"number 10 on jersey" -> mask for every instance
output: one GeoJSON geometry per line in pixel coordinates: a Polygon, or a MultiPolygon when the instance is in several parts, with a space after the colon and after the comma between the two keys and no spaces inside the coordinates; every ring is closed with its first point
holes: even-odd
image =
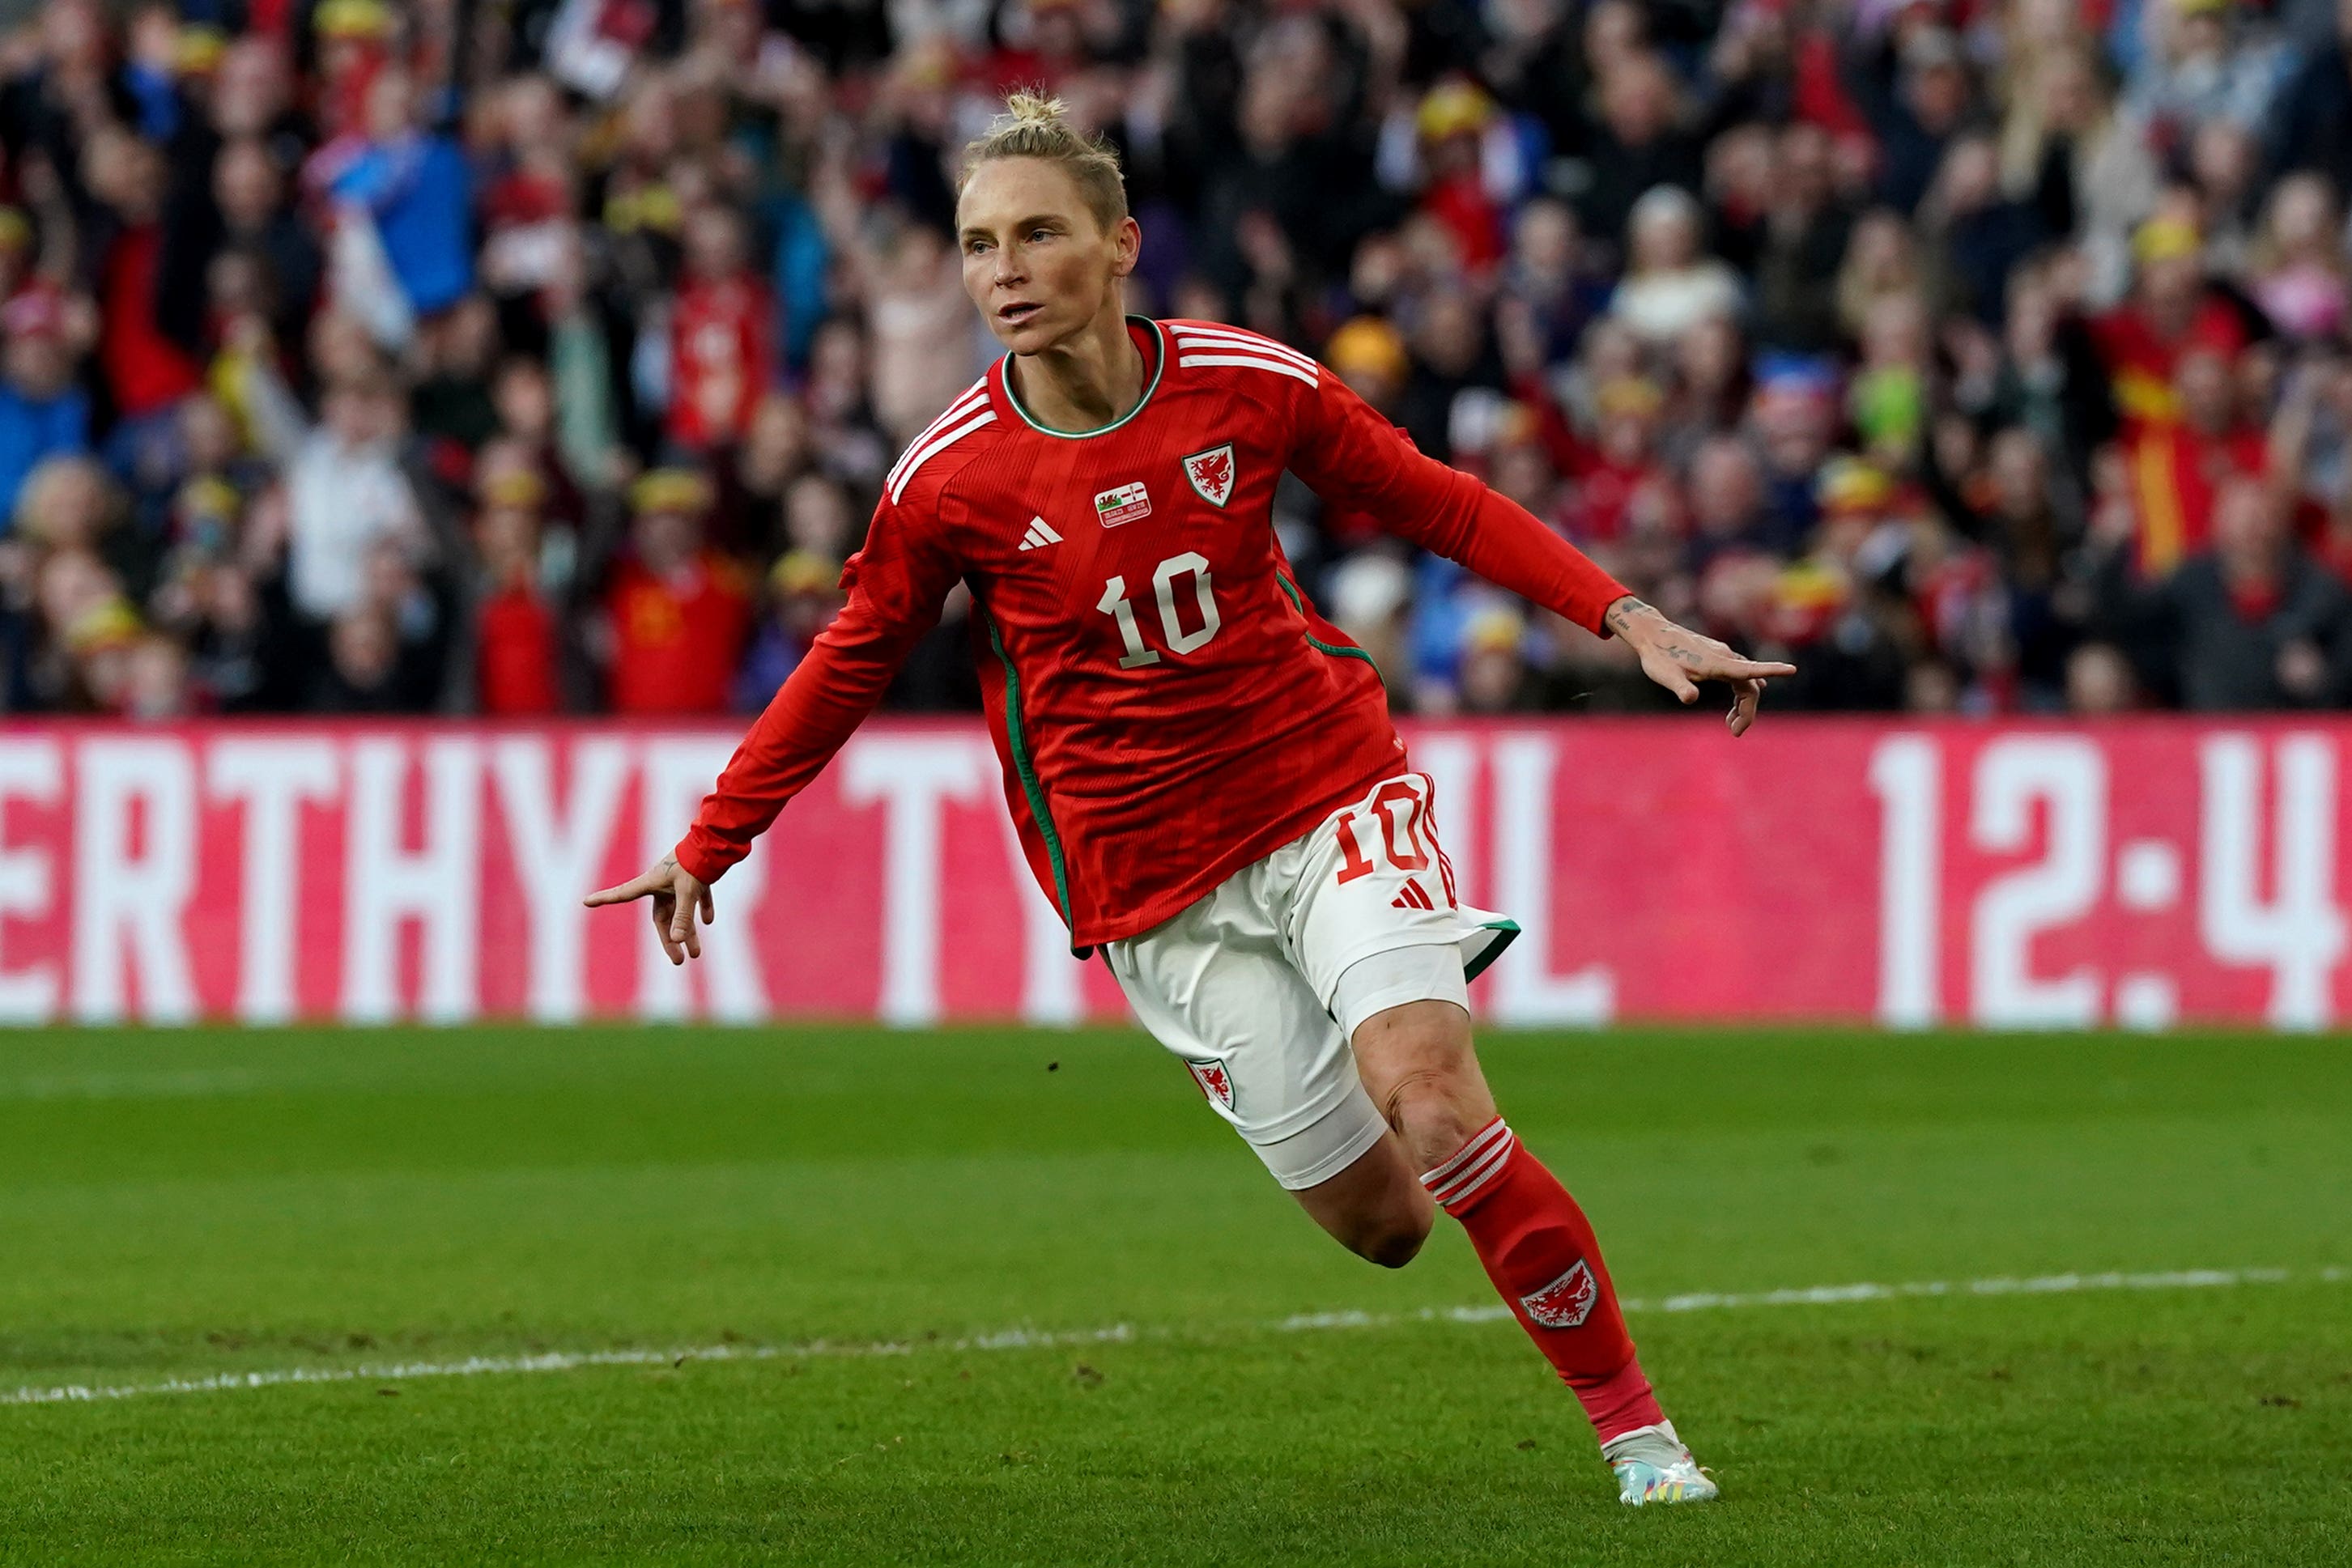
{"type": "MultiPolygon", "coordinates": [[[[1210,642],[1221,628],[1221,619],[1213,595],[1208,561],[1197,552],[1188,551],[1161,561],[1152,573],[1160,625],[1168,652],[1180,655],[1191,653],[1210,642]],[[1178,608],[1178,579],[1192,578],[1192,593],[1202,623],[1187,631],[1178,608]]],[[[1125,651],[1118,664],[1123,669],[1134,669],[1160,663],[1160,653],[1148,646],[1129,598],[1124,576],[1110,576],[1096,609],[1114,620],[1125,651]]]]}

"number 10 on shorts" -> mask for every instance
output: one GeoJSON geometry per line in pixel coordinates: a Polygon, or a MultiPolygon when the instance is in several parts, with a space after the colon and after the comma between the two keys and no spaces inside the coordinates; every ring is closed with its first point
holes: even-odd
{"type": "Polygon", "coordinates": [[[1391,869],[1406,874],[1429,870],[1433,861],[1440,873],[1449,907],[1458,904],[1451,866],[1437,842],[1428,810],[1429,783],[1425,776],[1414,775],[1384,781],[1364,807],[1340,812],[1333,825],[1342,861],[1335,881],[1341,886],[1372,873],[1376,868],[1365,847],[1369,841],[1391,869]]]}

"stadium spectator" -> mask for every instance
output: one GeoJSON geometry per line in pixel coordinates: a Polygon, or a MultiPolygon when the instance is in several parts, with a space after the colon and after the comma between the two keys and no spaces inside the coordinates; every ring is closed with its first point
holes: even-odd
{"type": "Polygon", "coordinates": [[[1769,554],[1771,523],[1767,511],[1762,472],[1747,441],[1735,434],[1717,434],[1706,439],[1691,459],[1687,479],[1692,508],[1692,529],[1685,547],[1687,569],[1702,577],[1719,557],[1731,552],[1769,554]]]}
{"type": "Polygon", "coordinates": [[[2160,189],[2160,168],[2146,125],[2135,111],[2116,104],[2102,61],[2086,39],[2063,33],[2021,63],[2000,129],[2002,186],[2012,198],[2032,193],[2043,201],[2042,220],[2054,235],[2069,235],[2082,253],[2092,279],[2089,293],[2099,303],[2119,298],[2126,283],[2130,234],[2153,212],[2160,189]]]}
{"type": "Polygon", "coordinates": [[[2126,455],[2134,486],[2137,569],[2151,580],[2168,575],[2185,556],[2204,549],[2212,537],[2212,520],[2220,488],[2233,478],[2260,480],[2268,464],[2264,433],[2241,421],[2228,360],[2212,349],[2198,348],[2182,354],[2176,365],[2172,399],[2179,416],[2172,420],[2141,422],[2126,441],[2126,455]]]}
{"type": "Polygon", "coordinates": [[[841,566],[838,559],[811,550],[796,549],[781,557],[770,573],[767,587],[767,615],[761,622],[735,684],[732,705],[738,711],[755,713],[765,707],[845,601],[838,586],[841,566]]]}
{"type": "Polygon", "coordinates": [[[2130,295],[2118,308],[2094,319],[2091,329],[2108,369],[2115,411],[2126,421],[2167,424],[2180,416],[2174,391],[2179,357],[2191,347],[2202,346],[2232,361],[2248,342],[2245,314],[2210,285],[2202,257],[2203,236],[2189,214],[2159,211],[2138,228],[2133,242],[2135,274],[2130,295]]]}
{"type": "Polygon", "coordinates": [[[2160,148],[2186,146],[2200,125],[2224,120],[2250,129],[2263,124],[2289,63],[2284,46],[2236,0],[2155,0],[2145,12],[2157,35],[2156,46],[2133,84],[2136,107],[2160,148]]]}
{"type": "Polygon", "coordinates": [[[486,477],[482,489],[483,507],[475,526],[475,546],[481,580],[474,628],[478,709],[490,716],[543,716],[560,710],[558,673],[562,656],[561,601],[548,591],[548,553],[542,536],[546,486],[533,468],[519,465],[486,477]]]}
{"type": "Polygon", "coordinates": [[[306,705],[311,712],[331,715],[387,714],[409,711],[400,679],[400,646],[393,613],[383,606],[362,600],[336,617],[327,634],[327,662],[315,674],[306,705]]]}
{"type": "Polygon", "coordinates": [[[751,627],[753,601],[738,566],[705,544],[703,528],[710,496],[707,482],[689,470],[662,469],[647,474],[633,487],[628,551],[614,568],[604,597],[606,667],[610,704],[614,712],[645,715],[720,713],[729,709],[738,667],[751,627]]]}
{"type": "Polygon", "coordinates": [[[680,449],[698,454],[740,441],[764,393],[773,357],[774,309],[765,283],[752,272],[743,219],[730,208],[713,204],[688,214],[682,227],[683,271],[670,325],[671,352],[667,434],[680,449]]]}
{"type": "Polygon", "coordinates": [[[2120,650],[2107,643],[2086,643],[2077,647],[2068,660],[2066,670],[2067,712],[2084,717],[2103,717],[2133,710],[2138,705],[2139,695],[2129,661],[2120,650]]]}
{"type": "MultiPolygon", "coordinates": [[[[358,290],[364,255],[378,254],[407,312],[428,317],[454,305],[474,287],[469,169],[455,142],[422,125],[416,84],[405,68],[380,63],[352,70],[352,77],[365,76],[357,120],[320,150],[306,173],[332,211],[337,246],[351,260],[350,287],[358,290]]],[[[329,0],[319,14],[373,6],[376,0],[329,0]]]]}
{"type": "Polygon", "coordinates": [[[89,393],[74,382],[73,352],[67,340],[63,302],[51,291],[34,287],[17,295],[0,309],[0,330],[6,337],[0,359],[5,384],[0,384],[0,518],[13,515],[25,479],[45,457],[87,450],[90,422],[89,393]]]}
{"type": "Polygon", "coordinates": [[[368,597],[368,565],[378,546],[387,544],[420,559],[432,549],[419,501],[398,454],[406,410],[389,372],[375,369],[361,371],[326,391],[322,423],[310,426],[286,389],[267,373],[257,379],[256,433],[264,451],[285,472],[286,563],[289,598],[298,613],[321,623],[343,616],[368,597]]]}
{"type": "Polygon", "coordinates": [[[2342,240],[2343,220],[2333,192],[2323,176],[2300,172],[2281,181],[2271,192],[2260,236],[2253,242],[2247,258],[2250,292],[2277,331],[2296,340],[2313,340],[2337,331],[2345,325],[2348,272],[2342,240]]]}
{"type": "MultiPolygon", "coordinates": [[[[274,330],[289,340],[299,339],[319,297],[325,265],[318,238],[287,204],[287,176],[260,137],[243,136],[222,145],[212,164],[211,187],[219,219],[221,240],[217,254],[247,256],[259,265],[268,320],[274,330]]],[[[209,258],[184,252],[184,265],[200,267],[211,266],[209,258]]],[[[202,178],[201,172],[191,172],[191,180],[202,178]]]]}
{"type": "Polygon", "coordinates": [[[158,312],[161,292],[166,166],[158,147],[119,124],[94,134],[82,149],[80,164],[96,208],[91,214],[100,325],[96,352],[105,390],[121,422],[110,444],[126,450],[201,383],[202,368],[185,348],[164,332],[158,312]]]}
{"type": "MultiPolygon", "coordinates": [[[[1662,185],[1687,191],[1699,189],[1703,179],[1702,143],[1685,126],[1690,114],[1673,72],[1663,60],[1639,43],[1616,46],[1617,57],[1600,72],[1600,117],[1589,142],[1590,185],[1581,204],[1581,214],[1592,234],[1622,250],[1633,208],[1643,194],[1662,185]]],[[[1635,7],[1619,1],[1594,8],[1587,39],[1604,29],[1603,18],[1639,17],[1635,7]]]]}
{"type": "Polygon", "coordinates": [[[1825,352],[1840,342],[1838,274],[1848,252],[1853,218],[1832,187],[1830,140],[1819,127],[1800,122],[1782,131],[1772,149],[1769,178],[1771,198],[1763,216],[1756,262],[1755,333],[1760,346],[1800,353],[1825,352]]]}
{"type": "Polygon", "coordinates": [[[1702,254],[1700,243],[1701,209],[1695,197],[1676,187],[1662,186],[1644,193],[1628,214],[1629,255],[1624,279],[1612,297],[1609,310],[1648,345],[1668,344],[1711,318],[1731,315],[1740,302],[1740,290],[1728,267],[1702,254]]]}
{"type": "Polygon", "coordinates": [[[1929,190],[1952,140],[1963,131],[1973,109],[1974,89],[1962,44],[1955,34],[1939,25],[1914,26],[1893,48],[1898,62],[1895,92],[1886,95],[1873,89],[1867,103],[1880,143],[1881,167],[1877,186],[1880,198],[1903,214],[1914,213],[1929,190]]]}
{"type": "Polygon", "coordinates": [[[2283,99],[2267,131],[2275,166],[2284,171],[2308,169],[2324,175],[2338,193],[2352,192],[2352,4],[2336,0],[2336,37],[2314,44],[2283,90],[2283,99]]]}
{"type": "Polygon", "coordinates": [[[2342,706],[2352,694],[2352,601],[2340,580],[2325,570],[2294,538],[2273,497],[2254,480],[2240,477],[2226,482],[2213,502],[2213,544],[2160,583],[2135,587],[2122,567],[2120,552],[2110,556],[2103,575],[2105,619],[2144,652],[2143,681],[2177,694],[2183,706],[2200,712],[2342,706]]]}

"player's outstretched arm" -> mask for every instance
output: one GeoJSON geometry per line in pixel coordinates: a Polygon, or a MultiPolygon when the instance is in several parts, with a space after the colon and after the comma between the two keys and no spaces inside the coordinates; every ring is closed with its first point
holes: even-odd
{"type": "Polygon", "coordinates": [[[1296,405],[1290,467],[1318,494],[1362,507],[1393,535],[1411,540],[1601,635],[1616,634],[1637,653],[1645,674],[1687,704],[1697,699],[1697,681],[1722,679],[1734,685],[1735,699],[1727,722],[1735,737],[1754,723],[1766,679],[1795,674],[1792,664],[1748,661],[1716,640],[1676,624],[1640,600],[1588,557],[1518,506],[1470,476],[1429,458],[1328,370],[1296,405]]]}
{"type": "Polygon", "coordinates": [[[743,857],[790,800],[821,769],[877,703],[914,637],[929,624],[919,618],[899,624],[879,625],[866,605],[856,599],[823,634],[746,735],[678,844],[638,877],[586,896],[590,908],[649,897],[656,933],[673,965],[701,956],[696,916],[706,925],[716,917],[710,885],[743,857]]]}
{"type": "Polygon", "coordinates": [[[674,854],[667,854],[643,873],[624,883],[588,894],[583,902],[590,907],[628,903],[642,898],[651,898],[650,913],[656,937],[674,966],[701,956],[698,925],[709,925],[715,920],[715,905],[710,886],[682,868],[674,854]]]}
{"type": "Polygon", "coordinates": [[[585,897],[590,907],[649,898],[656,934],[673,965],[701,956],[698,927],[715,919],[711,885],[745,856],[789,800],[820,771],[879,701],[915,642],[937,623],[941,601],[961,569],[925,517],[908,517],[887,499],[877,510],[864,549],[849,561],[842,578],[847,601],[751,727],[678,844],[642,875],[585,897]]]}
{"type": "Polygon", "coordinates": [[[1604,614],[1605,625],[1638,654],[1644,674],[1687,705],[1698,699],[1697,681],[1724,680],[1732,685],[1735,699],[1726,719],[1732,736],[1743,735],[1755,720],[1767,679],[1795,674],[1795,666],[1787,663],[1750,661],[1719,641],[1677,624],[1640,599],[1628,593],[1611,603],[1604,614]]]}

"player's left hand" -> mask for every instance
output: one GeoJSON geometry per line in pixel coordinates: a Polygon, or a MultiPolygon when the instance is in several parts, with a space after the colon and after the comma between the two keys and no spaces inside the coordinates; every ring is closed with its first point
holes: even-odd
{"type": "Polygon", "coordinates": [[[1795,674],[1793,664],[1748,660],[1721,642],[1671,622],[1654,607],[1630,595],[1613,601],[1604,615],[1607,625],[1638,654],[1644,673],[1686,705],[1697,700],[1699,680],[1724,680],[1732,685],[1735,698],[1726,720],[1733,737],[1743,735],[1755,720],[1768,678],[1795,674]]]}

